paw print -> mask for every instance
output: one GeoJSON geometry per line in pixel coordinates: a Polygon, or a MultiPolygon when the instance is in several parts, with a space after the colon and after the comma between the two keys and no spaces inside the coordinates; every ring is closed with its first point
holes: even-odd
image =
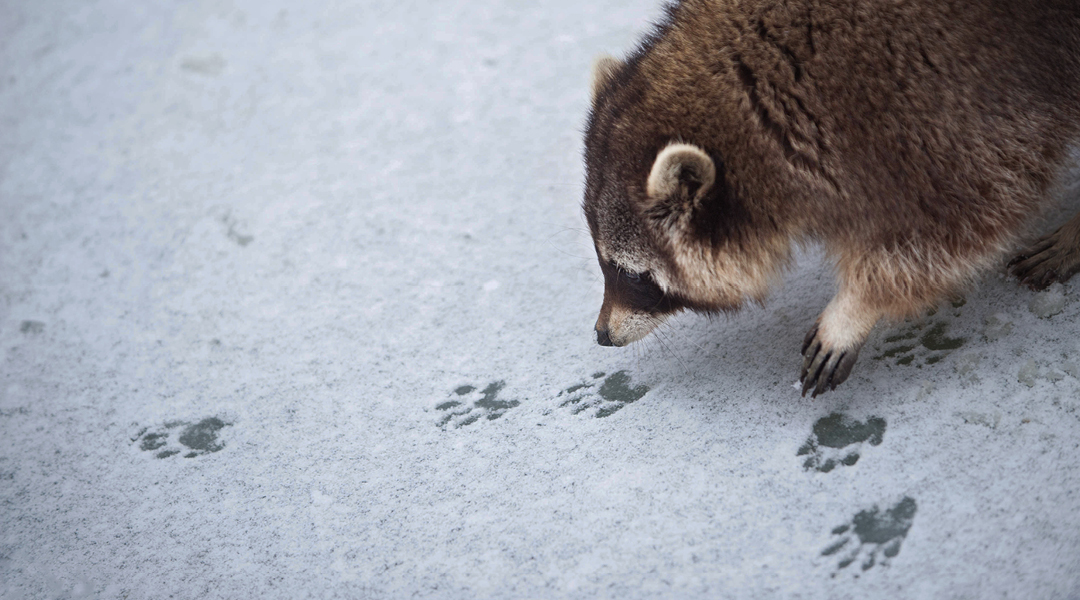
{"type": "Polygon", "coordinates": [[[843,536],[838,540],[831,544],[822,552],[822,556],[833,556],[846,547],[850,550],[838,564],[838,569],[844,569],[864,556],[861,567],[864,572],[879,562],[885,565],[900,552],[902,542],[905,538],[913,522],[917,509],[917,503],[913,498],[904,497],[900,502],[882,512],[877,506],[858,512],[850,523],[835,528],[831,534],[843,536]]]}
{"type": "Polygon", "coordinates": [[[228,211],[218,219],[227,227],[226,236],[241,247],[245,247],[254,240],[254,236],[240,231],[241,224],[239,220],[232,216],[231,212],[228,211]]]}
{"type": "Polygon", "coordinates": [[[45,323],[39,321],[29,320],[21,321],[20,328],[20,332],[24,334],[35,335],[41,334],[45,328],[45,323]]]}
{"type": "Polygon", "coordinates": [[[874,360],[894,360],[897,365],[914,365],[920,368],[924,365],[933,365],[964,345],[966,338],[960,337],[952,338],[947,335],[947,324],[943,322],[931,323],[917,323],[883,339],[881,355],[874,356],[874,360]]]}
{"type": "Polygon", "coordinates": [[[596,407],[595,417],[602,418],[610,416],[619,410],[643,397],[649,390],[648,386],[642,385],[630,388],[630,376],[624,371],[620,371],[607,377],[600,385],[599,389],[595,393],[591,390],[595,385],[595,381],[605,376],[603,372],[594,373],[592,377],[594,382],[577,384],[561,392],[556,398],[564,398],[558,406],[562,407],[572,406],[571,413],[578,414],[596,407]]]}
{"type": "Polygon", "coordinates": [[[477,392],[475,386],[467,385],[456,388],[453,393],[454,399],[439,404],[434,408],[444,413],[437,425],[444,429],[448,426],[458,428],[475,423],[481,419],[494,420],[504,415],[509,409],[519,406],[520,402],[516,400],[499,400],[498,395],[505,386],[505,381],[498,381],[489,384],[484,390],[477,392]]]}
{"type": "Polygon", "coordinates": [[[141,451],[155,451],[155,458],[163,459],[185,452],[184,458],[192,458],[206,454],[218,452],[226,446],[218,438],[218,432],[225,427],[231,425],[215,417],[210,417],[193,424],[181,421],[169,421],[158,429],[142,428],[131,441],[138,442],[141,451]],[[181,429],[176,437],[179,446],[169,443],[177,429],[181,429]]]}
{"type": "Polygon", "coordinates": [[[833,413],[818,420],[814,425],[811,435],[798,451],[796,456],[807,456],[803,464],[806,470],[816,470],[823,473],[829,473],[838,465],[852,466],[858,461],[862,444],[867,442],[873,447],[882,443],[886,425],[885,419],[871,416],[865,423],[853,419],[840,413],[833,413]]]}

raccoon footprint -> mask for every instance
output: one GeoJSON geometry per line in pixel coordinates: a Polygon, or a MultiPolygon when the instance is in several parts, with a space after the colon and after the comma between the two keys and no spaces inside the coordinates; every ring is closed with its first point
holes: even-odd
{"type": "Polygon", "coordinates": [[[807,456],[802,466],[807,470],[816,470],[826,474],[839,465],[852,466],[858,461],[863,443],[868,443],[872,446],[881,445],[886,427],[885,419],[877,417],[871,417],[864,423],[853,419],[840,413],[833,413],[818,420],[814,425],[810,436],[797,452],[797,456],[807,456]]]}
{"type": "Polygon", "coordinates": [[[131,441],[139,443],[139,448],[144,451],[155,451],[155,457],[161,459],[167,458],[183,452],[186,459],[220,451],[226,444],[218,439],[218,432],[225,427],[231,425],[215,417],[210,417],[193,424],[181,421],[169,421],[158,429],[142,428],[131,441]],[[172,443],[175,432],[175,440],[179,445],[172,443]]]}
{"type": "Polygon", "coordinates": [[[254,240],[254,236],[237,230],[240,223],[236,218],[232,216],[231,212],[227,212],[218,219],[227,227],[226,237],[242,247],[245,247],[254,240]]]}
{"type": "Polygon", "coordinates": [[[505,386],[505,381],[497,381],[490,384],[478,393],[476,386],[468,385],[461,386],[455,389],[451,400],[439,404],[434,408],[444,413],[437,425],[444,429],[448,426],[458,428],[475,423],[481,419],[494,420],[503,416],[509,409],[519,406],[520,402],[516,400],[498,400],[498,395],[505,386]]]}
{"type": "Polygon", "coordinates": [[[595,417],[600,418],[608,417],[630,404],[642,398],[650,390],[646,385],[640,385],[630,388],[630,376],[623,370],[606,377],[596,392],[591,391],[596,386],[595,382],[606,375],[602,371],[592,375],[594,382],[575,385],[561,392],[556,398],[564,398],[558,407],[571,407],[571,413],[576,414],[596,408],[595,417]]]}
{"type": "Polygon", "coordinates": [[[951,338],[947,334],[948,325],[944,322],[915,324],[885,338],[881,354],[873,358],[877,360],[894,360],[897,365],[914,365],[918,367],[935,364],[963,345],[967,340],[962,337],[951,338]]]}
{"type": "Polygon", "coordinates": [[[29,320],[25,320],[21,322],[20,328],[20,332],[24,334],[37,335],[42,333],[45,328],[45,323],[39,321],[29,320]]]}
{"type": "Polygon", "coordinates": [[[821,556],[834,556],[847,547],[847,552],[838,564],[838,569],[844,569],[864,556],[860,569],[866,571],[879,562],[885,565],[900,552],[901,546],[913,522],[917,509],[917,503],[913,498],[904,497],[899,503],[882,511],[876,505],[870,509],[861,511],[855,515],[850,523],[839,526],[832,530],[833,535],[843,536],[823,550],[821,556]]]}

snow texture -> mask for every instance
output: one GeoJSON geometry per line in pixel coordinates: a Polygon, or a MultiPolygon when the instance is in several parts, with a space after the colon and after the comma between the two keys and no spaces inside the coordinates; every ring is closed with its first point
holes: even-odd
{"type": "MultiPolygon", "coordinates": [[[[632,349],[599,348],[591,332],[603,289],[579,206],[589,64],[598,52],[626,52],[661,13],[657,0],[562,2],[360,2],[56,0],[0,3],[0,598],[1080,598],[1080,324],[1075,282],[1035,295],[997,269],[965,296],[918,320],[877,327],[848,383],[813,401],[792,390],[802,337],[835,289],[820,253],[805,254],[766,306],[716,320],[687,314],[632,349]]],[[[1046,229],[1076,209],[1077,179],[1067,178],[1046,229]]]]}

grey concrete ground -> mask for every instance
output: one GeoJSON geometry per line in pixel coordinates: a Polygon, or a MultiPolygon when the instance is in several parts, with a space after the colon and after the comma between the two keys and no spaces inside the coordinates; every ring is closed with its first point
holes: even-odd
{"type": "Polygon", "coordinates": [[[627,51],[661,10],[653,0],[557,2],[168,2],[0,1],[0,598],[25,598],[1076,598],[1080,597],[1080,354],[1075,283],[1037,295],[994,272],[969,294],[922,319],[878,329],[844,387],[812,402],[793,391],[801,338],[834,289],[818,255],[805,255],[769,304],[730,318],[682,317],[634,349],[600,349],[590,335],[602,290],[580,209],[580,133],[587,107],[587,70],[595,53],[627,51]]]}

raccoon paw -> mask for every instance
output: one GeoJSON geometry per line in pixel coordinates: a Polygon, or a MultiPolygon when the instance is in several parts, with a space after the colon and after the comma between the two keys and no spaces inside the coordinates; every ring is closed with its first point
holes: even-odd
{"type": "Polygon", "coordinates": [[[1022,251],[1008,263],[1011,273],[1019,279],[1020,283],[1036,291],[1042,290],[1054,282],[1063,282],[1067,280],[1080,269],[1080,244],[1071,233],[1066,226],[1042,238],[1022,251]]]}
{"type": "Polygon", "coordinates": [[[848,378],[862,346],[861,342],[853,347],[842,350],[832,348],[824,343],[819,334],[819,324],[815,324],[806,337],[802,346],[803,362],[800,377],[803,398],[810,390],[812,398],[834,388],[848,378]]]}

